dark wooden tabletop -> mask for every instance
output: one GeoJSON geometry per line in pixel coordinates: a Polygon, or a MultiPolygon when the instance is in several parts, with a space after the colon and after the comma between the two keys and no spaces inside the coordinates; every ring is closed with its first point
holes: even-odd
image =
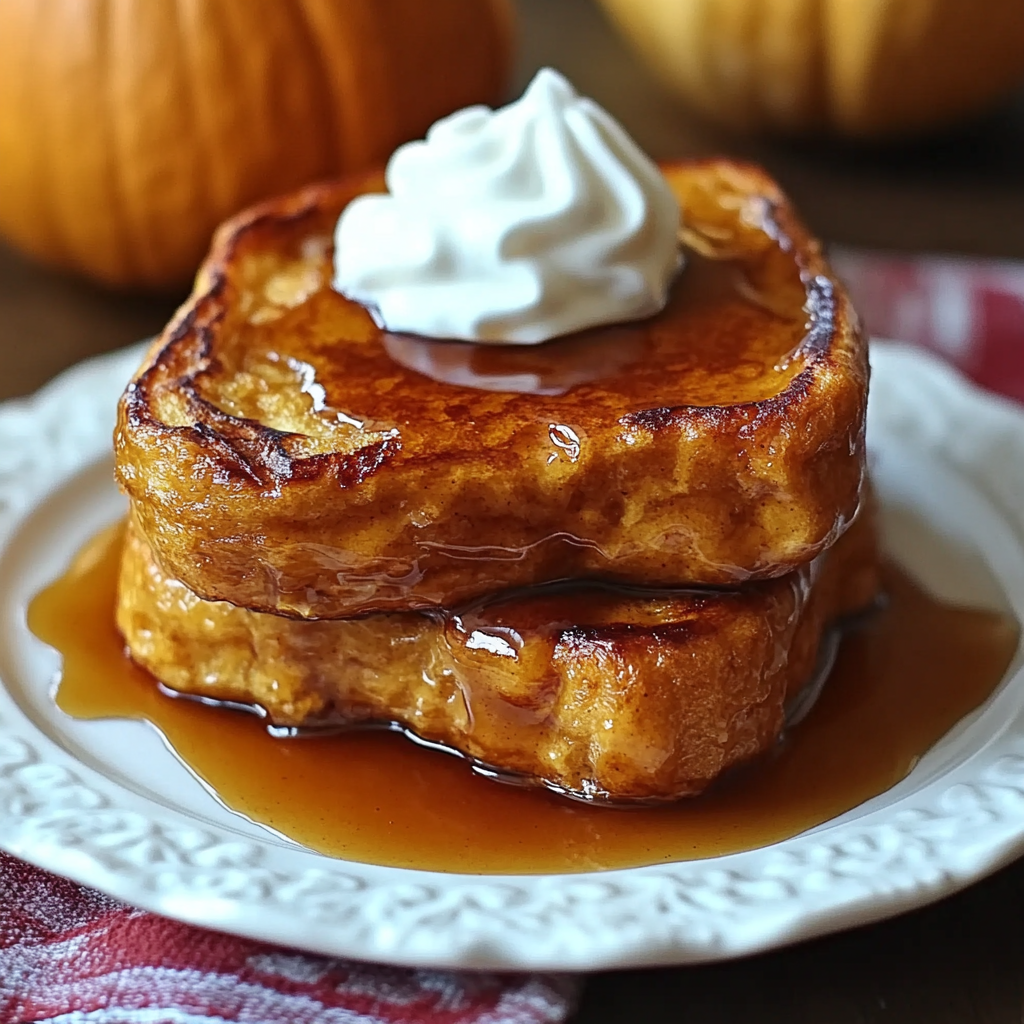
{"type": "MultiPolygon", "coordinates": [[[[789,146],[729,137],[697,121],[665,96],[588,0],[519,0],[522,16],[522,53],[515,86],[517,92],[541,64],[555,65],[620,119],[648,151],[657,157],[725,153],[761,161],[784,184],[816,232],[826,240],[884,248],[941,251],[1024,258],[1024,97],[978,123],[924,145],[866,151],[825,144],[789,146]]],[[[580,1024],[805,1022],[820,1024],[1021,1024],[1024,987],[1024,863],[1018,863],[950,899],[891,921],[743,961],[704,967],[605,973],[590,979],[577,1020],[580,1024]]],[[[27,393],[79,359],[152,335],[164,323],[182,295],[130,296],[110,293],[37,267],[0,245],[0,347],[4,354],[0,399],[27,393]]]]}

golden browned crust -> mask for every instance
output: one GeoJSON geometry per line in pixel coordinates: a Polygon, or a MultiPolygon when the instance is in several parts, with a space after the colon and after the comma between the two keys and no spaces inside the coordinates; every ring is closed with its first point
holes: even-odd
{"type": "Polygon", "coordinates": [[[131,498],[135,522],[168,570],[203,597],[300,617],[338,618],[379,611],[452,606],[499,589],[583,577],[657,585],[728,585],[781,575],[819,554],[843,532],[858,508],[864,462],[863,433],[868,371],[865,345],[844,292],[779,189],[757,168],[716,161],[672,164],[665,173],[683,203],[689,259],[665,313],[639,324],[604,328],[526,351],[492,350],[383,335],[363,309],[330,290],[330,231],[351,196],[381,186],[375,176],[314,186],[251,210],[222,227],[191,297],[152,348],[120,403],[115,441],[118,482],[131,498]],[[428,379],[408,362],[428,348],[443,377],[460,360],[497,391],[428,379]]]}
{"type": "Polygon", "coordinates": [[[871,603],[878,583],[871,517],[865,513],[827,554],[785,577],[751,584],[736,591],[624,591],[598,587],[540,588],[455,613],[413,612],[374,615],[350,620],[299,620],[203,600],[162,570],[146,542],[129,526],[119,585],[117,623],[135,660],[174,690],[202,697],[260,705],[274,724],[292,726],[383,720],[398,722],[426,740],[439,742],[505,771],[521,773],[577,795],[621,800],[666,799],[698,793],[725,770],[772,747],[782,726],[785,706],[813,674],[824,625],[871,603]]]}

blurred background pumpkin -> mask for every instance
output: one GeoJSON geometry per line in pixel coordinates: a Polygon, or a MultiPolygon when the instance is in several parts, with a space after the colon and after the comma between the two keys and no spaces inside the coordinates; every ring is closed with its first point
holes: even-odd
{"type": "Polygon", "coordinates": [[[1007,94],[1024,78],[1024,0],[657,0],[600,0],[606,10],[668,88],[711,120],[739,129],[797,134],[821,131],[858,138],[884,138],[926,132],[973,114],[1007,94]]]}
{"type": "Polygon", "coordinates": [[[110,286],[178,287],[194,273],[217,223],[248,203],[322,177],[385,160],[399,143],[421,135],[436,118],[474,102],[494,103],[504,98],[513,50],[511,0],[0,0],[0,230],[14,245],[48,263],[79,272],[110,286]]]}

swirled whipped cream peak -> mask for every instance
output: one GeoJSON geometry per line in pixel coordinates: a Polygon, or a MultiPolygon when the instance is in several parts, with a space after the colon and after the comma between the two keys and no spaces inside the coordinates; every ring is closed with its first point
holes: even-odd
{"type": "Polygon", "coordinates": [[[381,327],[390,331],[486,343],[532,344],[594,326],[644,318],[662,310],[681,261],[677,242],[680,207],[659,170],[607,111],[582,96],[559,73],[546,68],[538,73],[520,100],[497,110],[475,105],[433,124],[425,139],[402,146],[393,154],[386,171],[387,194],[370,194],[354,199],[343,212],[335,230],[334,289],[367,307],[381,327]]]}

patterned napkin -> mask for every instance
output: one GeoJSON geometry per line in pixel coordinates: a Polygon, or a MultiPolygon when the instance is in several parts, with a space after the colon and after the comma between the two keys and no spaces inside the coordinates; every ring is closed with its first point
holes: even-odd
{"type": "Polygon", "coordinates": [[[1024,402],[1024,263],[944,257],[914,258],[834,248],[830,254],[833,265],[847,285],[869,335],[915,342],[941,355],[982,386],[1024,402]]]}
{"type": "Polygon", "coordinates": [[[580,982],[560,976],[515,976],[398,969],[318,957],[191,927],[139,910],[0,854],[0,1024],[263,1024],[560,1024],[571,1012],[580,982]]]}
{"type": "MultiPolygon", "coordinates": [[[[571,1014],[581,980],[554,975],[521,976],[406,970],[328,959],[198,929],[137,910],[0,854],[0,1024],[335,1024],[560,1024],[571,1014]]],[[[1024,265],[938,258],[920,259],[838,250],[832,255],[870,334],[913,341],[944,355],[978,383],[1024,401],[1024,265]]]]}

